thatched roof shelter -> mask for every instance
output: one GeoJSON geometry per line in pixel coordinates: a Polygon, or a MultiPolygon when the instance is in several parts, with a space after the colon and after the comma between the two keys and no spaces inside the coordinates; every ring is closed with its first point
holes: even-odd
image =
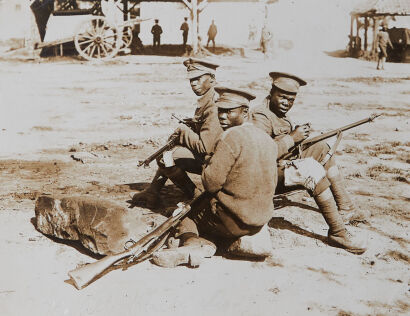
{"type": "Polygon", "coordinates": [[[395,16],[399,15],[406,16],[410,15],[410,0],[369,0],[363,3],[362,3],[355,7],[351,13],[351,15],[363,17],[384,16],[395,16]]]}
{"type": "Polygon", "coordinates": [[[373,39],[370,51],[370,56],[374,56],[376,52],[376,41],[379,25],[383,24],[388,17],[401,16],[410,16],[410,0],[367,0],[357,5],[351,12],[351,20],[349,50],[352,56],[357,56],[361,51],[362,46],[361,43],[361,39],[359,35],[360,28],[364,26],[364,41],[363,49],[366,54],[368,47],[368,31],[369,27],[372,27],[373,39]],[[354,24],[356,24],[356,35],[354,35],[354,24]]]}

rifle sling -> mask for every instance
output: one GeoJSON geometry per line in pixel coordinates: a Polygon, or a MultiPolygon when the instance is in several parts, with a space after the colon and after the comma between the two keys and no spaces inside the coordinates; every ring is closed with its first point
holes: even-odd
{"type": "Polygon", "coordinates": [[[330,150],[322,160],[320,163],[324,166],[331,158],[333,156],[337,149],[338,145],[339,145],[342,138],[342,133],[340,130],[337,135],[337,138],[335,142],[330,150]]]}

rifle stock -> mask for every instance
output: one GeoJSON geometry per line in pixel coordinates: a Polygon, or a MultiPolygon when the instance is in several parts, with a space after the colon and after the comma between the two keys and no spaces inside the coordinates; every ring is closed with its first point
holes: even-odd
{"type": "Polygon", "coordinates": [[[335,136],[340,133],[363,124],[374,121],[377,117],[381,116],[381,114],[375,114],[375,113],[371,115],[371,116],[361,120],[352,123],[330,131],[314,137],[306,139],[296,146],[291,149],[289,153],[280,158],[281,160],[285,160],[295,155],[295,151],[299,148],[300,145],[301,150],[304,150],[317,143],[328,138],[335,136]]]}
{"type": "Polygon", "coordinates": [[[69,276],[78,290],[82,289],[84,287],[100,274],[118,261],[128,256],[123,252],[121,253],[107,256],[93,263],[87,264],[83,266],[68,272],[69,276]]]}
{"type": "Polygon", "coordinates": [[[105,271],[119,261],[132,256],[137,261],[141,261],[150,257],[153,251],[158,250],[155,246],[150,249],[147,249],[151,246],[158,240],[163,240],[161,237],[168,233],[169,230],[179,224],[183,217],[185,217],[191,209],[196,206],[195,204],[200,202],[208,196],[208,193],[204,192],[193,200],[190,204],[178,203],[178,207],[169,218],[126,250],[120,253],[112,255],[108,255],[101,259],[77,268],[68,272],[68,274],[77,289],[80,290],[89,284],[105,271]]]}

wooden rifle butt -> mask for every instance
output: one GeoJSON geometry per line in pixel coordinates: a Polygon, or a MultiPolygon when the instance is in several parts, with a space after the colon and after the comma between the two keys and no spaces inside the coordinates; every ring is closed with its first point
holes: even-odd
{"type": "Polygon", "coordinates": [[[131,255],[136,250],[123,252],[115,255],[108,255],[105,257],[92,263],[87,264],[83,266],[77,268],[68,272],[68,274],[77,289],[80,290],[97,277],[103,272],[118,261],[127,257],[131,255]]]}

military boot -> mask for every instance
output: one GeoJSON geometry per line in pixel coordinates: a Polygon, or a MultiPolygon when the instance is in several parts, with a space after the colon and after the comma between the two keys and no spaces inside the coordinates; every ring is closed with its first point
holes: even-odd
{"type": "Polygon", "coordinates": [[[233,255],[242,257],[246,257],[254,259],[264,259],[272,254],[272,245],[269,231],[267,225],[264,225],[262,229],[257,233],[253,235],[246,235],[239,238],[232,243],[227,249],[227,253],[233,255]]]}
{"type": "Polygon", "coordinates": [[[168,167],[161,170],[165,176],[171,180],[179,189],[181,189],[188,198],[191,199],[195,196],[197,187],[196,186],[189,177],[185,171],[184,171],[180,168],[176,166],[172,166],[174,167],[168,167]]]}
{"type": "Polygon", "coordinates": [[[131,204],[151,208],[155,208],[159,206],[161,201],[160,198],[160,191],[165,184],[167,180],[167,178],[161,175],[161,170],[159,169],[149,187],[140,192],[133,195],[131,204]]]}
{"type": "Polygon", "coordinates": [[[370,211],[364,210],[356,209],[347,192],[345,189],[341,175],[337,171],[337,174],[330,177],[328,174],[328,178],[331,184],[330,188],[337,205],[339,212],[343,219],[345,224],[350,224],[348,223],[355,222],[364,221],[371,216],[370,211]]]}
{"type": "Polygon", "coordinates": [[[215,244],[201,237],[193,236],[182,242],[182,247],[174,248],[164,249],[160,251],[153,254],[152,261],[155,264],[162,267],[170,268],[185,264],[191,267],[199,267],[205,258],[209,258],[213,256],[216,252],[216,248],[215,244]]]}
{"type": "Polygon", "coordinates": [[[338,212],[335,202],[329,189],[327,189],[317,196],[314,197],[317,204],[325,220],[329,227],[328,236],[328,240],[330,245],[344,249],[349,252],[356,254],[361,254],[366,251],[365,242],[359,242],[352,239],[350,235],[346,230],[343,220],[341,216],[338,212]]]}

